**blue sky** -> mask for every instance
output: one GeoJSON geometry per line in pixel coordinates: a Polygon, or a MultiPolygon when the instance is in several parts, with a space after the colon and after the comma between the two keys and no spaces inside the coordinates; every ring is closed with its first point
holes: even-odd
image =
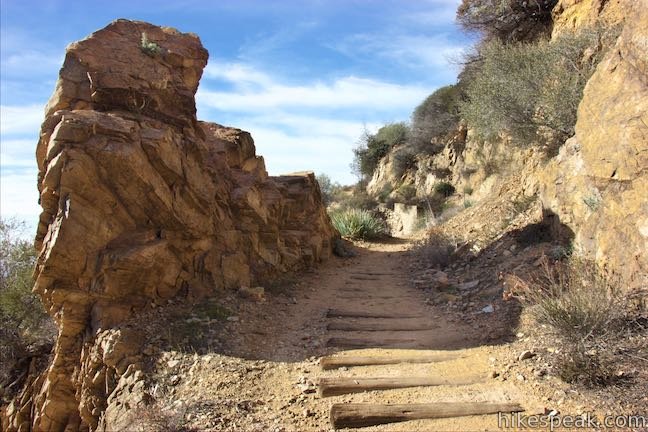
{"type": "Polygon", "coordinates": [[[53,90],[67,44],[83,38],[117,18],[137,19],[198,34],[211,55],[197,94],[198,118],[250,130],[271,176],[303,169],[325,174],[346,185],[356,181],[349,168],[352,158],[352,149],[365,128],[372,130],[387,122],[408,120],[413,108],[435,89],[455,81],[458,68],[452,63],[471,42],[453,23],[458,0],[330,0],[278,1],[264,0],[212,1],[203,0],[147,1],[1,0],[1,40],[0,211],[3,217],[16,216],[35,226],[40,209],[37,203],[35,147],[45,104],[53,90]]]}

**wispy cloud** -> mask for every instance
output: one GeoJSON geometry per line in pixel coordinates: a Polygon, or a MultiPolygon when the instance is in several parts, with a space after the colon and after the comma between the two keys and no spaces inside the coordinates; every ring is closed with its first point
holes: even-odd
{"type": "Polygon", "coordinates": [[[44,120],[44,104],[38,105],[34,104],[25,106],[10,106],[4,105],[0,106],[0,131],[2,135],[15,134],[28,134],[34,136],[38,136],[41,122],[44,120]]]}
{"type": "Polygon", "coordinates": [[[233,90],[224,91],[212,90],[208,81],[201,86],[197,96],[199,104],[220,110],[251,112],[272,109],[289,108],[293,109],[300,108],[344,109],[352,108],[370,111],[392,111],[402,108],[412,109],[431,89],[417,85],[404,85],[355,76],[342,77],[329,82],[317,81],[306,84],[287,84],[279,82],[247,65],[239,64],[227,64],[222,70],[216,66],[208,69],[207,77],[218,78],[228,82],[234,86],[233,90]]]}
{"type": "Polygon", "coordinates": [[[364,129],[374,130],[387,121],[406,120],[412,109],[434,89],[418,84],[398,84],[362,77],[348,76],[326,81],[320,80],[304,83],[292,83],[262,71],[250,64],[241,62],[226,62],[215,60],[207,67],[197,98],[200,117],[222,123],[222,116],[233,120],[235,125],[251,132],[257,145],[258,153],[264,155],[268,169],[272,175],[306,169],[329,174],[336,180],[347,183],[355,181],[348,168],[353,156],[352,150],[364,129]]]}

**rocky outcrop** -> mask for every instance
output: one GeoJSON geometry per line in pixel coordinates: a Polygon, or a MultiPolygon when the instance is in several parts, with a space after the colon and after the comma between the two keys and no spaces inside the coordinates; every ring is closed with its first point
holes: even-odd
{"type": "Polygon", "coordinates": [[[315,177],[310,172],[269,178],[262,157],[256,156],[253,140],[246,131],[197,121],[194,96],[208,55],[197,36],[140,22],[118,20],[82,41],[69,45],[56,89],[47,106],[37,150],[40,199],[43,209],[36,239],[40,253],[36,270],[35,288],[60,329],[49,369],[7,408],[3,425],[9,430],[69,431],[99,428],[110,395],[127,385],[142,367],[141,335],[137,327],[122,324],[143,310],[177,300],[190,302],[228,290],[251,285],[274,275],[313,264],[329,256],[336,233],[325,212],[315,177]]]}
{"type": "MultiPolygon", "coordinates": [[[[561,33],[603,23],[608,26],[621,23],[627,15],[628,7],[628,0],[559,0],[554,8],[552,12],[553,18],[553,37],[561,33]]],[[[638,4],[645,0],[637,0],[638,4]]]]}
{"type": "Polygon", "coordinates": [[[617,43],[598,66],[596,72],[588,82],[579,108],[575,135],[561,149],[560,153],[540,175],[541,192],[544,204],[558,215],[562,222],[572,227],[576,234],[575,244],[585,253],[596,259],[603,266],[622,275],[630,288],[646,287],[648,279],[648,164],[648,1],[625,2],[627,22],[617,43]]]}

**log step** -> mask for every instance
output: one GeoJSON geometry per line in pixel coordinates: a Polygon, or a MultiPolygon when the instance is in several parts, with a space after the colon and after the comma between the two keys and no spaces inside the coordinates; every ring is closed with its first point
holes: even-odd
{"type": "Polygon", "coordinates": [[[437,403],[413,404],[373,404],[351,403],[333,404],[330,413],[331,424],[334,429],[349,428],[357,428],[404,421],[426,419],[434,419],[489,414],[518,412],[524,410],[518,403],[450,402],[439,402],[437,403]]]}
{"type": "Polygon", "coordinates": [[[439,327],[430,324],[422,323],[392,322],[332,322],[327,325],[327,330],[332,331],[423,331],[436,329],[439,327]]]}
{"type": "Polygon", "coordinates": [[[323,370],[330,370],[342,367],[371,366],[374,365],[385,365],[405,363],[432,363],[452,360],[460,358],[460,354],[453,352],[441,353],[422,355],[418,355],[396,353],[389,356],[354,356],[350,355],[340,356],[328,356],[320,358],[320,365],[323,370]]]}
{"type": "Polygon", "coordinates": [[[328,309],[326,316],[330,318],[338,317],[355,318],[378,318],[391,319],[414,318],[423,318],[423,315],[403,314],[398,314],[383,312],[348,311],[341,310],[335,309],[328,309]]]}
{"type": "MultiPolygon", "coordinates": [[[[341,295],[337,295],[336,298],[341,299],[364,300],[394,300],[396,301],[404,299],[420,299],[420,297],[409,295],[396,296],[390,295],[373,295],[363,292],[366,294],[361,296],[341,295]]],[[[338,290],[345,293],[359,293],[364,291],[359,290],[338,290]]]]}
{"type": "Polygon", "coordinates": [[[416,343],[419,342],[418,339],[406,338],[383,338],[376,340],[377,339],[361,338],[350,338],[341,337],[337,338],[330,338],[327,342],[326,347],[351,348],[383,348],[387,347],[392,348],[412,348],[416,347],[416,343]]]}
{"type": "Polygon", "coordinates": [[[332,378],[321,378],[318,383],[319,391],[320,396],[324,397],[375,390],[399,389],[403,388],[416,387],[448,385],[467,385],[481,383],[486,379],[479,377],[464,377],[457,379],[449,380],[445,378],[437,377],[380,377],[366,378],[356,377],[352,378],[344,377],[334,377],[332,378]]]}

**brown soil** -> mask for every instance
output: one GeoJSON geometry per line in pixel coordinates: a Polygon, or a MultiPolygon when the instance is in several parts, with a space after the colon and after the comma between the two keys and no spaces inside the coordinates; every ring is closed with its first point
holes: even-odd
{"type": "MultiPolygon", "coordinates": [[[[358,256],[350,259],[336,258],[299,279],[268,288],[267,302],[261,303],[230,298],[221,306],[236,314],[225,321],[207,319],[207,336],[201,338],[194,354],[166,350],[157,354],[155,388],[151,393],[158,403],[147,416],[150,428],[151,416],[162,418],[165,427],[182,426],[189,430],[238,431],[329,431],[329,406],[341,402],[403,403],[452,402],[520,402],[529,413],[544,409],[542,401],[531,392],[524,392],[516,381],[490,378],[497,364],[511,355],[505,347],[483,343],[489,326],[463,322],[439,306],[432,305],[425,292],[410,284],[411,243],[403,239],[383,243],[357,245],[358,256]],[[316,385],[319,377],[360,377],[437,376],[451,381],[471,376],[488,378],[485,382],[461,386],[447,385],[364,392],[324,398],[317,396],[316,385]],[[407,352],[421,354],[449,351],[457,351],[461,358],[437,363],[366,366],[323,371],[318,364],[319,357],[332,354],[386,356],[407,352]],[[326,317],[331,309],[363,315],[380,315],[384,318],[326,317]],[[353,328],[354,323],[364,326],[362,331],[328,330],[328,325],[343,323],[353,328]],[[414,326],[422,330],[363,330],[372,324],[388,327],[414,326]],[[362,348],[352,350],[337,346],[335,342],[362,348]]],[[[437,420],[422,420],[371,427],[362,430],[419,431],[444,431],[497,430],[497,415],[483,415],[437,420]]],[[[171,347],[175,335],[170,334],[164,341],[171,347]]],[[[197,328],[188,331],[204,332],[197,328]]]]}

